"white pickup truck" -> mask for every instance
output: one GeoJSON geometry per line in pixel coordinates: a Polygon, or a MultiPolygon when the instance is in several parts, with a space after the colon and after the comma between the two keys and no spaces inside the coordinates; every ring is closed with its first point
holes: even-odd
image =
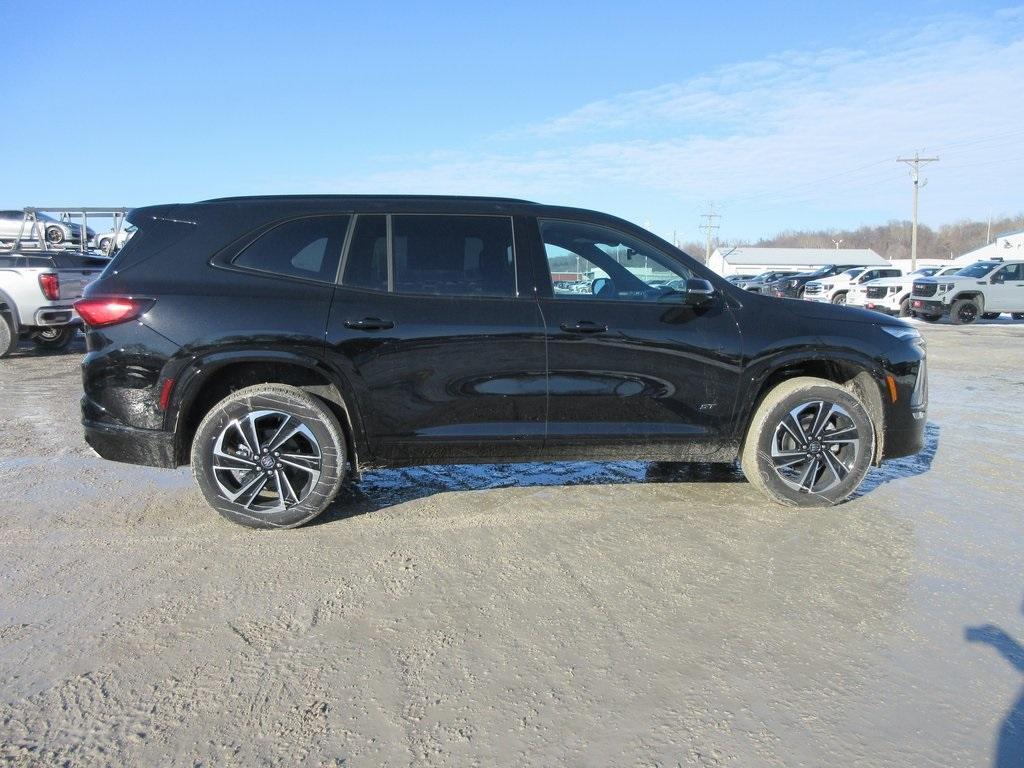
{"type": "Polygon", "coordinates": [[[99,275],[110,259],[70,252],[0,252],[0,359],[16,348],[19,339],[31,339],[39,349],[58,350],[67,346],[73,338],[81,322],[72,305],[89,282],[99,275]]]}
{"type": "Polygon", "coordinates": [[[882,312],[893,316],[906,317],[911,316],[910,296],[914,280],[920,278],[945,276],[954,274],[962,268],[961,266],[949,266],[945,267],[923,267],[900,277],[882,278],[851,287],[847,295],[847,304],[882,312]]]}
{"type": "Polygon", "coordinates": [[[863,284],[881,278],[898,277],[902,276],[902,270],[897,268],[868,266],[852,268],[830,277],[809,281],[805,286],[803,298],[812,301],[836,304],[846,304],[849,290],[854,286],[863,284]]]}
{"type": "Polygon", "coordinates": [[[947,314],[953,324],[969,324],[979,318],[994,319],[1004,312],[1009,312],[1015,320],[1024,320],[1024,261],[992,258],[962,268],[954,275],[939,278],[935,277],[916,279],[912,287],[911,308],[915,316],[933,323],[947,314]]]}

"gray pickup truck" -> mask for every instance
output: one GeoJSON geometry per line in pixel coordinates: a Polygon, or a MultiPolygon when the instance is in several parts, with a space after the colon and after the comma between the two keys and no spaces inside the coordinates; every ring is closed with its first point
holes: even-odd
{"type": "Polygon", "coordinates": [[[81,322],[72,305],[87,284],[97,277],[110,259],[71,252],[0,252],[0,359],[17,347],[19,339],[30,339],[39,348],[49,350],[63,349],[71,342],[81,322]]]}

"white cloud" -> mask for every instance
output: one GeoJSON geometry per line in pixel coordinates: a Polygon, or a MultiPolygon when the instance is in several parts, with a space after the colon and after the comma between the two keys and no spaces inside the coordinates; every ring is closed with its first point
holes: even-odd
{"type": "Polygon", "coordinates": [[[905,217],[909,183],[894,157],[917,150],[939,153],[943,161],[927,169],[932,179],[927,195],[924,220],[945,220],[995,210],[1018,210],[1024,206],[1019,179],[1024,163],[1024,15],[1018,7],[984,19],[950,16],[936,19],[909,38],[901,29],[860,48],[788,52],[723,68],[684,82],[665,84],[587,104],[539,124],[481,139],[477,147],[384,161],[348,178],[323,182],[322,189],[504,194],[603,207],[635,219],[654,218],[665,230],[681,223],[692,227],[699,202],[712,198],[726,202],[726,229],[744,235],[793,226],[841,225],[868,219],[905,217]],[[1002,156],[1002,166],[987,161],[1002,156]]]}

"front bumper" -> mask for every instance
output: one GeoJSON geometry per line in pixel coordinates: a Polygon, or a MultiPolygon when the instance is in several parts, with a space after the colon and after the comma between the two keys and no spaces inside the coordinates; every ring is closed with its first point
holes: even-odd
{"type": "Polygon", "coordinates": [[[176,468],[174,433],[160,430],[148,430],[97,422],[88,420],[83,421],[86,442],[104,459],[121,462],[164,468],[176,468]]]}
{"type": "Polygon", "coordinates": [[[911,310],[917,313],[931,315],[943,315],[949,312],[949,305],[945,304],[941,301],[915,298],[911,298],[911,310]]]}

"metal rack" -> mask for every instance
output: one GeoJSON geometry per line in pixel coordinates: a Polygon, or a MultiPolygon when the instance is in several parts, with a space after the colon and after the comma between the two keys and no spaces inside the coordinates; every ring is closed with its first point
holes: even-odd
{"type": "Polygon", "coordinates": [[[87,236],[89,215],[113,218],[114,224],[114,239],[115,245],[124,226],[126,215],[131,209],[126,207],[62,206],[43,207],[32,206],[23,208],[24,216],[19,234],[11,246],[0,245],[0,250],[79,250],[82,254],[90,250],[87,236]],[[62,223],[79,223],[71,220],[77,217],[81,217],[81,234],[76,248],[70,242],[57,245],[48,244],[45,236],[46,222],[39,219],[40,213],[57,215],[62,223]]]}

